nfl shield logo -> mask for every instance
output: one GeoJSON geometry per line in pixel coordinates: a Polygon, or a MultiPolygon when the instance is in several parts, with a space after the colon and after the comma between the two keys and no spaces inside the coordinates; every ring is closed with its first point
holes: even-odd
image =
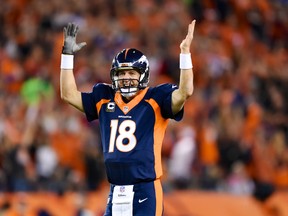
{"type": "Polygon", "coordinates": [[[123,110],[125,111],[123,112],[128,112],[129,108],[128,106],[124,106],[123,110]]]}
{"type": "Polygon", "coordinates": [[[120,189],[121,194],[122,193],[125,192],[125,186],[121,186],[120,189]]]}

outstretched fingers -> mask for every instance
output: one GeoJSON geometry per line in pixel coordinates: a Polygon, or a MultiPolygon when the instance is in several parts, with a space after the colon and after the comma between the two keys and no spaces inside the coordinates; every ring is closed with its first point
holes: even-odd
{"type": "Polygon", "coordinates": [[[70,36],[71,34],[71,23],[68,23],[66,30],[67,36],[70,36]]]}
{"type": "Polygon", "coordinates": [[[79,29],[79,26],[77,24],[74,32],[74,36],[76,37],[78,33],[79,29]]]}
{"type": "Polygon", "coordinates": [[[86,42],[82,42],[78,44],[79,49],[81,49],[83,47],[87,45],[87,43],[86,42]]]}
{"type": "Polygon", "coordinates": [[[188,28],[188,32],[186,38],[192,40],[193,39],[194,31],[196,20],[194,20],[189,24],[188,28]]]}
{"type": "Polygon", "coordinates": [[[189,53],[190,48],[192,40],[193,40],[193,38],[195,23],[197,21],[193,20],[189,25],[188,28],[188,32],[184,40],[181,42],[180,46],[181,52],[185,53],[189,53]]]}
{"type": "Polygon", "coordinates": [[[73,36],[71,37],[76,37],[79,29],[79,26],[73,23],[68,23],[68,25],[67,26],[63,28],[64,37],[73,36]]]}
{"type": "Polygon", "coordinates": [[[73,29],[72,36],[76,37],[79,29],[79,26],[75,24],[73,24],[73,29]]]}
{"type": "Polygon", "coordinates": [[[63,30],[64,40],[67,36],[67,27],[64,27],[63,30]]]}
{"type": "Polygon", "coordinates": [[[68,23],[68,25],[67,26],[63,28],[64,36],[64,44],[62,52],[64,54],[69,54],[71,55],[78,51],[87,44],[85,43],[87,42],[82,42],[77,44],[76,41],[76,37],[78,33],[79,29],[79,26],[73,23],[68,23]]]}

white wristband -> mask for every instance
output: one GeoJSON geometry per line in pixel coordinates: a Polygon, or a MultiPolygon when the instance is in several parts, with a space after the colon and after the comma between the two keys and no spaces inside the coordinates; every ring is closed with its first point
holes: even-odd
{"type": "Polygon", "coordinates": [[[180,53],[180,69],[191,69],[193,68],[191,56],[191,53],[187,53],[187,54],[180,53]]]}
{"type": "Polygon", "coordinates": [[[73,69],[74,63],[74,55],[71,55],[61,54],[61,63],[60,68],[63,69],[73,69]]]}

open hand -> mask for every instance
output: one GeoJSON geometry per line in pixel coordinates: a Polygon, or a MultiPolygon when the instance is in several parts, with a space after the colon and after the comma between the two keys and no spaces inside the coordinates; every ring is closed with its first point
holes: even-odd
{"type": "Polygon", "coordinates": [[[194,29],[196,20],[194,20],[189,24],[188,28],[188,32],[185,39],[182,41],[180,45],[181,53],[190,53],[190,49],[191,43],[193,39],[194,29]]]}
{"type": "Polygon", "coordinates": [[[77,44],[76,41],[77,34],[79,29],[78,25],[77,25],[73,23],[69,23],[66,28],[65,26],[63,30],[64,36],[64,45],[62,50],[62,54],[68,54],[72,55],[86,45],[86,42],[82,42],[77,44]]]}

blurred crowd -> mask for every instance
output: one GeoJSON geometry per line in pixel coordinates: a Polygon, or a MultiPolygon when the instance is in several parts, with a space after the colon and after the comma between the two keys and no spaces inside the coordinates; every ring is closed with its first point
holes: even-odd
{"type": "Polygon", "coordinates": [[[101,0],[49,0],[0,0],[0,192],[31,191],[46,190],[61,194],[71,190],[82,191],[93,191],[101,187],[106,177],[102,157],[99,130],[97,121],[90,123],[86,121],[84,114],[61,101],[59,91],[60,58],[63,41],[63,28],[69,22],[76,22],[80,28],[77,40],[87,42],[87,46],[76,54],[74,68],[77,83],[81,91],[89,91],[96,82],[110,82],[109,72],[113,56],[123,48],[134,47],[144,52],[149,59],[151,76],[150,85],[154,86],[164,82],[178,83],[179,73],[179,46],[187,31],[188,24],[196,18],[196,24],[192,50],[195,90],[193,95],[186,104],[184,119],[178,123],[170,121],[163,145],[164,187],[165,191],[192,188],[207,190],[225,191],[230,193],[254,195],[262,201],[276,190],[288,190],[288,0],[101,0]]]}

